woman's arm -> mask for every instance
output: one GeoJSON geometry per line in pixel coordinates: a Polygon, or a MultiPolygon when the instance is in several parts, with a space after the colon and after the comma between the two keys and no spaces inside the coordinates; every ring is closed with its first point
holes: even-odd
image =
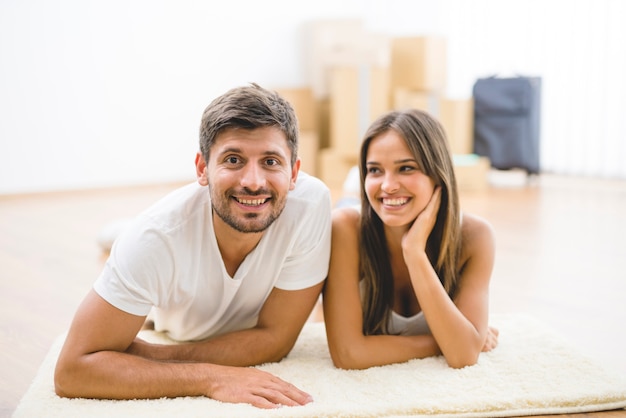
{"type": "Polygon", "coordinates": [[[364,336],[362,329],[363,322],[361,302],[359,290],[359,242],[358,238],[359,212],[350,208],[343,208],[333,211],[333,224],[330,268],[323,295],[324,315],[330,353],[335,366],[346,369],[360,369],[387,364],[402,362],[417,358],[421,358],[439,354],[440,352],[433,338],[427,335],[415,336],[398,336],[388,335],[364,336]]]}
{"type": "MultiPolygon", "coordinates": [[[[418,222],[417,220],[403,243],[405,261],[407,265],[415,293],[434,337],[449,365],[456,368],[475,364],[481,351],[492,348],[494,344],[493,339],[497,337],[497,331],[489,328],[488,323],[489,285],[493,267],[495,248],[493,231],[487,222],[479,218],[466,214],[463,221],[462,234],[462,266],[454,302],[450,299],[428,259],[425,252],[425,241],[423,236],[418,240],[413,232],[418,222]],[[488,335],[494,338],[487,339],[488,335]]],[[[428,208],[423,213],[427,214],[428,208]]]]}

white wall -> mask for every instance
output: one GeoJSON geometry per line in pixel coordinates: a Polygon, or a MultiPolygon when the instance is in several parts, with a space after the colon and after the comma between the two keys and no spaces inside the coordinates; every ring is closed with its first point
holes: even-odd
{"type": "MultiPolygon", "coordinates": [[[[302,27],[305,22],[318,18],[352,17],[363,18],[384,9],[383,4],[400,5],[407,2],[375,2],[320,0],[313,2],[237,0],[223,1],[192,0],[174,1],[136,0],[7,0],[0,3],[0,194],[194,179],[193,159],[197,148],[197,134],[201,113],[210,100],[232,87],[254,81],[267,86],[297,87],[305,85],[303,64],[302,27]]],[[[391,7],[382,21],[394,18],[391,7]]]]}
{"type": "MultiPolygon", "coordinates": [[[[197,133],[201,113],[209,101],[229,88],[253,81],[269,87],[293,87],[307,85],[302,25],[317,18],[361,18],[368,29],[390,35],[443,34],[449,36],[450,94],[468,96],[476,76],[510,67],[522,72],[543,71],[541,59],[525,60],[518,55],[520,65],[512,65],[511,54],[498,54],[478,43],[491,33],[494,37],[516,36],[509,31],[522,25],[507,25],[502,16],[515,17],[516,10],[529,2],[506,0],[463,1],[390,0],[342,1],[234,0],[221,2],[204,0],[163,1],[141,0],[7,0],[0,3],[0,194],[178,181],[194,178],[193,160],[197,146],[197,133]],[[482,32],[482,36],[470,36],[492,21],[501,32],[482,32]]],[[[530,1],[532,9],[521,14],[531,18],[542,9],[541,2],[530,1]]],[[[590,5],[613,3],[619,0],[578,0],[590,5]]],[[[611,134],[626,133],[619,121],[611,134]]],[[[541,32],[535,38],[546,33],[544,18],[541,32]]],[[[554,2],[566,6],[570,1],[554,2]]]]}

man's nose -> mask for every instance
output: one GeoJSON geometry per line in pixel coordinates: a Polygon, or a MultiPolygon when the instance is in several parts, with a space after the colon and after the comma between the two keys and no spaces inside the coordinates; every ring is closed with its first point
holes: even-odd
{"type": "Polygon", "coordinates": [[[243,169],[241,178],[240,182],[241,186],[246,188],[250,190],[256,190],[264,188],[266,180],[264,173],[261,167],[256,164],[247,164],[243,169]]]}

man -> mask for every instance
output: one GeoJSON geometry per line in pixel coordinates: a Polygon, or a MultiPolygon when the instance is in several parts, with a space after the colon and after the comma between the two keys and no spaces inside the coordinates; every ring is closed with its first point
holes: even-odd
{"type": "Polygon", "coordinates": [[[55,373],[56,393],[65,397],[125,399],[189,396],[205,396],[225,402],[248,403],[262,408],[301,405],[311,401],[310,395],[270,374],[248,366],[280,360],[290,352],[319,295],[327,273],[330,249],[330,193],[322,182],[299,171],[300,161],[297,156],[298,125],[293,108],[277,94],[253,84],[231,90],[211,103],[203,114],[200,132],[200,148],[195,161],[198,181],[173,192],[145,211],[117,238],[103,271],[77,311],[58,361],[55,373]],[[147,316],[152,310],[155,329],[182,343],[174,345],[154,345],[136,338],[147,316]]]}

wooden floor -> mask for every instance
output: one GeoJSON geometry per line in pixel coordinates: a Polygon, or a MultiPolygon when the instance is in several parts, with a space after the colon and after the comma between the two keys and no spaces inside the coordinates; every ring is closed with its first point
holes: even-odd
{"type": "MultiPolygon", "coordinates": [[[[491,296],[491,312],[525,312],[540,318],[606,366],[626,373],[626,208],[626,181],[603,181],[543,175],[526,184],[506,174],[493,177],[494,185],[484,192],[462,192],[463,209],[483,216],[492,222],[496,231],[497,253],[491,296]]],[[[0,417],[9,417],[28,387],[53,340],[67,329],[76,308],[102,267],[103,257],[95,239],[102,228],[110,222],[131,217],[178,184],[147,187],[0,197],[0,417]]],[[[575,416],[611,417],[626,416],[626,410],[575,416]]]]}

